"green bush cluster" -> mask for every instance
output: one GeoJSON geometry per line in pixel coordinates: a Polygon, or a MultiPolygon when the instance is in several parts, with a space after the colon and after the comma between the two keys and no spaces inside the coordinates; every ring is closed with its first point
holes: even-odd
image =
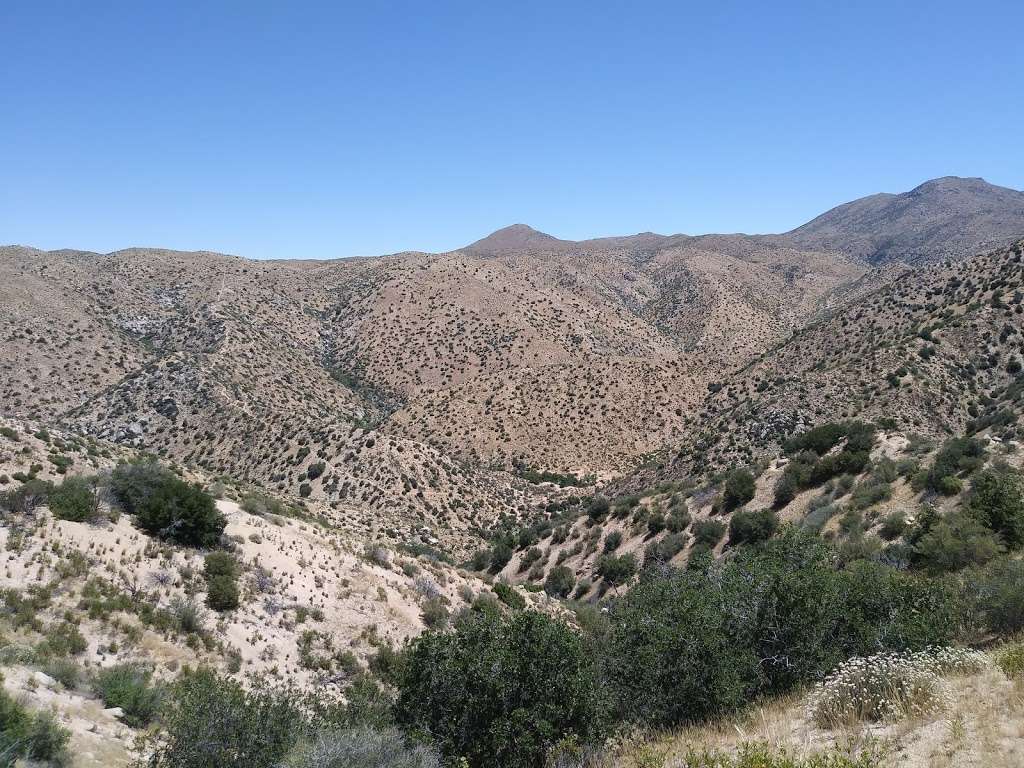
{"type": "Polygon", "coordinates": [[[585,739],[596,737],[601,726],[596,667],[580,636],[561,622],[536,612],[520,612],[507,616],[471,613],[462,619],[451,634],[428,633],[414,640],[407,651],[396,709],[397,720],[412,732],[428,734],[446,756],[466,758],[470,765],[530,768],[543,764],[548,749],[566,733],[574,733],[585,739]]]}
{"type": "Polygon", "coordinates": [[[211,547],[218,543],[226,523],[224,516],[217,510],[213,499],[197,484],[187,483],[154,461],[118,465],[111,475],[111,486],[115,495],[127,512],[135,515],[137,525],[147,533],[187,546],[211,547]]]}
{"type": "Polygon", "coordinates": [[[867,467],[876,432],[874,425],[856,421],[821,425],[787,440],[782,447],[790,460],[774,489],[774,504],[778,509],[790,503],[800,490],[819,486],[831,479],[844,474],[857,475],[867,467]],[[832,452],[844,440],[842,450],[832,452]]]}
{"type": "Polygon", "coordinates": [[[955,595],[934,582],[903,574],[880,564],[860,561],[851,569],[837,569],[830,548],[814,535],[788,530],[780,537],[707,569],[651,573],[613,606],[605,663],[616,718],[648,725],[666,725],[717,715],[732,709],[753,696],[780,692],[819,676],[850,656],[883,648],[917,648],[947,640],[957,624],[955,595]]]}

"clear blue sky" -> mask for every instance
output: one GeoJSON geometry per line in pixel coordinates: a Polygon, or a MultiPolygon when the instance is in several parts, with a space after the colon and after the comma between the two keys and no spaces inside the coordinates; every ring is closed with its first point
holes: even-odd
{"type": "Polygon", "coordinates": [[[637,232],[785,231],[838,203],[877,191],[903,191],[935,175],[970,175],[1019,189],[1024,186],[1024,3],[1016,2],[579,2],[398,2],[386,3],[64,2],[5,0],[0,8],[3,64],[0,68],[0,242],[106,251],[134,245],[216,250],[254,257],[327,257],[455,248],[515,221],[570,239],[637,232]]]}

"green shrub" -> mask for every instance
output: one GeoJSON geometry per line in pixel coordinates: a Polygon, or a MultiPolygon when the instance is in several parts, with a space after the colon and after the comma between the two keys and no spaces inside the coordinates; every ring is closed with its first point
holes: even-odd
{"type": "Polygon", "coordinates": [[[774,489],[774,498],[773,503],[776,509],[780,509],[793,501],[800,489],[800,484],[796,470],[795,465],[791,462],[783,473],[776,482],[774,489]]]}
{"type": "Polygon", "coordinates": [[[500,572],[511,559],[513,555],[513,551],[511,546],[506,542],[502,541],[495,544],[491,550],[490,565],[490,572],[495,573],[500,572]]]}
{"type": "Polygon", "coordinates": [[[616,718],[649,726],[665,726],[718,715],[757,695],[786,691],[803,682],[816,679],[848,657],[880,649],[905,650],[947,642],[958,627],[958,602],[950,588],[864,560],[845,570],[836,567],[835,551],[815,535],[786,528],[781,535],[756,548],[742,549],[730,560],[683,571],[662,569],[646,572],[638,584],[612,606],[606,665],[616,718]]]}
{"type": "Polygon", "coordinates": [[[608,584],[615,586],[626,583],[637,572],[637,564],[636,557],[630,553],[619,556],[604,554],[598,560],[595,571],[596,575],[608,584]]]}
{"type": "Polygon", "coordinates": [[[666,526],[670,533],[678,533],[686,529],[693,520],[688,510],[684,507],[678,507],[671,510],[666,521],[666,526]]]}
{"type": "Polygon", "coordinates": [[[499,765],[509,768],[532,768],[543,763],[547,750],[568,732],[590,741],[600,734],[601,723],[593,658],[577,635],[562,622],[535,612],[518,612],[508,616],[468,613],[450,633],[427,633],[413,640],[407,652],[395,711],[399,723],[416,732],[427,733],[448,759],[466,758],[470,765],[499,765]]]}
{"type": "Polygon", "coordinates": [[[238,607],[240,594],[237,581],[238,575],[238,563],[230,553],[218,551],[209,553],[204,560],[204,577],[207,587],[206,604],[211,608],[218,611],[234,610],[238,607]]]}
{"type": "Polygon", "coordinates": [[[431,629],[440,629],[447,626],[450,618],[448,610],[443,599],[439,597],[434,597],[425,601],[421,610],[421,617],[425,625],[431,629]]]}
{"type": "Polygon", "coordinates": [[[905,514],[901,511],[897,510],[892,512],[886,516],[879,531],[879,535],[887,541],[892,541],[903,535],[907,528],[907,524],[905,514]]]}
{"type": "Polygon", "coordinates": [[[729,544],[755,544],[766,540],[772,537],[778,529],[779,521],[777,514],[773,510],[767,509],[747,511],[739,511],[733,514],[729,524],[729,544]]]}
{"type": "Polygon", "coordinates": [[[598,496],[591,500],[587,507],[587,513],[589,518],[596,522],[603,522],[607,516],[610,508],[610,504],[607,498],[598,496]]]}
{"type": "Polygon", "coordinates": [[[61,484],[53,488],[49,495],[49,507],[54,516],[60,519],[77,522],[85,522],[97,518],[99,507],[99,496],[96,480],[82,477],[68,477],[61,484]]]}
{"type": "Polygon", "coordinates": [[[977,614],[976,626],[1007,637],[1024,631],[1024,561],[1002,556],[989,563],[983,568],[972,571],[966,580],[966,593],[971,606],[977,614]]]}
{"type": "Polygon", "coordinates": [[[981,466],[984,461],[984,446],[979,440],[972,438],[956,438],[946,442],[937,453],[925,477],[925,486],[936,492],[946,495],[954,495],[962,489],[961,475],[969,474],[981,466]]]}
{"type": "Polygon", "coordinates": [[[1024,483],[1019,473],[1007,469],[997,470],[985,470],[978,474],[973,481],[969,506],[972,512],[989,528],[996,532],[1008,548],[1016,549],[1024,545],[1024,483]]]}
{"type": "Polygon", "coordinates": [[[526,607],[526,600],[515,588],[503,582],[496,582],[493,586],[493,590],[498,599],[510,608],[514,610],[521,610],[526,607]]]}
{"type": "Polygon", "coordinates": [[[954,572],[972,565],[982,565],[992,560],[1002,552],[1003,548],[997,535],[966,511],[956,511],[937,521],[914,545],[914,564],[933,573],[954,572]]]}
{"type": "Polygon", "coordinates": [[[289,698],[258,684],[248,690],[229,678],[221,677],[207,668],[184,672],[172,686],[161,715],[162,729],[153,739],[149,761],[150,768],[276,768],[296,743],[305,723],[302,712],[289,698]]]}
{"type": "Polygon", "coordinates": [[[726,531],[727,527],[725,523],[717,520],[706,519],[704,520],[699,520],[693,523],[692,530],[696,544],[712,548],[720,542],[726,531]]]}
{"type": "Polygon", "coordinates": [[[1019,641],[1009,644],[1001,648],[996,655],[996,663],[1004,673],[1012,680],[1024,680],[1024,641],[1019,641]]]}
{"type": "Polygon", "coordinates": [[[207,588],[206,603],[211,609],[222,612],[236,609],[239,605],[240,591],[236,580],[233,576],[221,575],[207,578],[207,588]]]}
{"type": "Polygon", "coordinates": [[[85,652],[88,647],[88,643],[75,624],[65,620],[47,627],[45,638],[40,647],[41,654],[61,657],[79,655],[85,652]]]}
{"type": "Polygon", "coordinates": [[[93,682],[93,688],[107,707],[120,707],[124,712],[124,722],[131,727],[144,727],[155,719],[160,710],[164,691],[152,683],[152,673],[149,668],[138,664],[122,663],[100,670],[96,675],[93,682]]]}
{"type": "Polygon", "coordinates": [[[754,498],[755,492],[755,479],[749,471],[740,467],[731,471],[726,477],[722,494],[722,503],[725,511],[729,512],[745,504],[754,498]]]}
{"type": "Polygon", "coordinates": [[[611,553],[617,550],[621,544],[623,539],[621,531],[615,530],[608,533],[604,539],[603,548],[603,553],[611,553]]]}
{"type": "Polygon", "coordinates": [[[564,565],[560,565],[551,569],[546,578],[544,584],[544,590],[548,595],[558,597],[567,597],[575,585],[575,576],[571,569],[564,565]]]}
{"type": "Polygon", "coordinates": [[[148,533],[183,545],[209,547],[218,543],[227,521],[216,508],[214,501],[198,484],[188,484],[166,469],[152,461],[133,464],[121,464],[112,472],[111,483],[115,495],[128,512],[135,514],[137,526],[148,533]]]}
{"type": "Polygon", "coordinates": [[[0,677],[0,764],[6,768],[20,763],[19,758],[48,763],[52,765],[64,765],[70,762],[66,747],[71,733],[58,724],[49,712],[32,713],[2,688],[2,677],[0,677]]]}

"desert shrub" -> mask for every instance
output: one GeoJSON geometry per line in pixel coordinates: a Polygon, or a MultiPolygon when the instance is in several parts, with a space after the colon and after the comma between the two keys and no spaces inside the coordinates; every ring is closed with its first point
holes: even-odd
{"type": "Polygon", "coordinates": [[[666,528],[666,523],[665,515],[662,512],[656,511],[650,514],[647,520],[648,535],[652,536],[656,535],[666,528]]]}
{"type": "Polygon", "coordinates": [[[135,515],[137,525],[148,533],[183,545],[208,547],[217,543],[227,522],[216,507],[212,498],[197,484],[189,484],[153,461],[130,464],[119,464],[111,474],[111,486],[114,494],[127,511],[135,515]]]}
{"type": "Polygon", "coordinates": [[[155,768],[276,768],[298,740],[305,722],[301,711],[290,698],[258,684],[247,690],[234,681],[206,669],[184,671],[171,687],[161,716],[162,730],[152,738],[149,766],[155,768]]]}
{"type": "Polygon", "coordinates": [[[58,657],[46,660],[43,666],[43,671],[48,675],[59,682],[65,688],[69,690],[74,690],[80,685],[82,676],[82,670],[78,663],[66,657],[58,657]]]}
{"type": "Polygon", "coordinates": [[[551,569],[546,578],[544,584],[544,590],[549,596],[565,597],[569,595],[575,585],[575,576],[571,569],[564,565],[560,565],[551,569]]]}
{"type": "Polygon", "coordinates": [[[311,464],[307,469],[306,475],[309,480],[314,480],[320,477],[326,469],[326,463],[322,461],[311,464]]]}
{"type": "Polygon", "coordinates": [[[598,560],[595,572],[597,576],[608,584],[615,586],[626,583],[637,572],[637,560],[633,554],[629,553],[619,556],[604,554],[598,560]]]}
{"type": "Polygon", "coordinates": [[[206,604],[212,609],[221,612],[233,610],[238,608],[240,594],[237,582],[234,578],[227,576],[216,576],[208,579],[207,584],[206,604]]]}
{"type": "Polygon", "coordinates": [[[689,537],[684,533],[667,534],[661,541],[650,543],[645,550],[643,566],[647,568],[658,563],[667,563],[676,555],[685,549],[689,537]]]}
{"type": "Polygon", "coordinates": [[[800,756],[791,751],[765,743],[742,743],[735,753],[728,751],[688,751],[679,765],[689,768],[882,768],[884,755],[881,750],[869,747],[852,754],[847,750],[829,750],[805,756],[800,756]]]}
{"type": "Polygon", "coordinates": [[[934,523],[914,544],[913,559],[915,566],[937,573],[958,571],[972,565],[983,565],[998,556],[1003,549],[999,537],[966,511],[956,511],[934,523]]]}
{"type": "Polygon", "coordinates": [[[906,531],[907,527],[906,516],[902,511],[896,510],[886,516],[879,531],[879,535],[887,541],[892,541],[900,537],[906,531]]]}
{"type": "MultiPolygon", "coordinates": [[[[35,478],[25,477],[20,487],[0,493],[0,509],[18,515],[32,515],[37,507],[45,503],[53,489],[52,483],[35,478]]],[[[17,472],[14,479],[18,479],[17,472]]]]}
{"type": "Polygon", "coordinates": [[[800,489],[800,483],[795,469],[791,470],[790,467],[795,465],[791,463],[775,483],[774,490],[774,496],[773,503],[776,509],[784,507],[793,501],[800,489]]]}
{"type": "Polygon", "coordinates": [[[1006,469],[999,470],[994,469],[981,472],[974,478],[968,507],[986,526],[998,534],[1007,547],[1015,549],[1024,544],[1024,483],[1019,473],[1006,469]]]}
{"type": "Polygon", "coordinates": [[[0,685],[0,765],[6,768],[22,764],[19,758],[49,763],[53,765],[63,765],[69,762],[66,746],[71,734],[56,722],[52,714],[45,712],[33,713],[15,699],[0,685]]]}
{"type": "Polygon", "coordinates": [[[342,730],[326,730],[300,742],[282,763],[281,768],[441,768],[439,755],[431,748],[421,745],[410,745],[397,729],[378,729],[367,727],[359,727],[342,730]]]}
{"type": "Polygon", "coordinates": [[[1000,669],[1012,680],[1020,680],[1024,679],[1024,641],[1019,641],[1003,646],[996,654],[995,660],[1000,669]]]}
{"type": "Polygon", "coordinates": [[[99,499],[97,485],[95,479],[89,479],[81,477],[69,477],[50,491],[48,503],[52,513],[60,519],[78,522],[84,522],[94,519],[98,514],[99,499]]]}
{"type": "Polygon", "coordinates": [[[940,677],[941,672],[956,671],[959,666],[975,668],[977,661],[967,657],[972,653],[945,648],[940,652],[948,658],[935,660],[936,650],[911,655],[884,653],[865,658],[855,657],[843,663],[821,683],[809,699],[808,715],[818,726],[829,728],[861,722],[893,721],[906,717],[934,714],[942,709],[947,702],[940,677]]]}
{"type": "Polygon", "coordinates": [[[1001,556],[984,567],[971,572],[966,580],[967,599],[977,615],[976,624],[990,631],[1006,636],[1024,631],[1024,561],[1001,556]]]}
{"type": "Polygon", "coordinates": [[[708,547],[713,547],[719,543],[726,531],[727,527],[725,523],[717,520],[706,519],[694,522],[692,526],[692,531],[696,544],[708,547]]]}
{"type": "Polygon", "coordinates": [[[64,620],[49,626],[45,633],[45,638],[40,646],[40,653],[46,656],[62,657],[79,655],[85,652],[89,644],[76,625],[68,621],[64,620]]]}
{"type": "Polygon", "coordinates": [[[670,533],[677,533],[686,529],[693,520],[688,510],[684,507],[676,507],[671,509],[666,521],[666,526],[670,533]]]}
{"type": "Polygon", "coordinates": [[[421,617],[424,623],[428,628],[435,629],[440,629],[448,625],[449,619],[449,612],[443,599],[439,597],[434,597],[425,601],[421,610],[421,617]]]}
{"type": "Polygon", "coordinates": [[[733,514],[729,524],[729,544],[754,544],[771,538],[779,527],[778,515],[772,510],[768,509],[761,510],[739,511],[733,514]]]}
{"type": "Polygon", "coordinates": [[[510,608],[514,610],[521,610],[526,607],[526,600],[515,588],[503,582],[496,582],[493,586],[493,590],[498,599],[510,608]]]}
{"type": "Polygon", "coordinates": [[[209,553],[204,560],[204,577],[207,587],[206,604],[211,608],[218,611],[234,610],[238,607],[240,594],[238,584],[238,563],[230,553],[218,551],[209,553]]]}
{"type": "Polygon", "coordinates": [[[281,501],[275,498],[259,492],[252,491],[245,494],[240,504],[241,509],[248,513],[262,517],[266,517],[272,515],[285,516],[287,513],[287,509],[281,501]]]}
{"type": "Polygon", "coordinates": [[[511,768],[533,768],[543,762],[546,751],[564,735],[571,732],[588,741],[598,736],[601,729],[593,655],[587,652],[580,637],[560,621],[535,612],[520,612],[505,616],[469,613],[448,633],[427,633],[413,640],[407,652],[396,708],[398,722],[415,731],[427,734],[448,758],[465,757],[471,765],[499,765],[511,768]]]}
{"type": "Polygon", "coordinates": [[[979,440],[972,438],[956,438],[946,442],[937,453],[925,477],[925,486],[933,491],[947,495],[955,495],[963,485],[959,481],[961,475],[969,474],[981,466],[984,461],[984,446],[979,440]]]}
{"type": "Polygon", "coordinates": [[[807,431],[786,440],[783,444],[783,451],[787,454],[792,454],[804,451],[812,451],[819,456],[825,454],[839,443],[847,432],[842,424],[834,423],[829,423],[817,426],[807,431]]]}
{"type": "Polygon", "coordinates": [[[504,541],[499,541],[493,547],[491,551],[490,564],[490,572],[495,573],[500,572],[511,559],[513,555],[513,550],[510,544],[504,541]]]}
{"type": "Polygon", "coordinates": [[[755,496],[755,477],[747,470],[740,467],[731,471],[726,477],[722,494],[722,504],[725,511],[729,512],[749,502],[755,496]]]}
{"type": "Polygon", "coordinates": [[[201,606],[192,599],[178,596],[171,599],[170,608],[170,613],[178,630],[187,634],[202,634],[205,630],[206,615],[201,606]]]}
{"type": "Polygon", "coordinates": [[[622,532],[615,530],[608,533],[604,539],[603,548],[603,553],[611,553],[617,550],[621,544],[623,539],[622,532]]]}
{"type": "Polygon", "coordinates": [[[889,482],[873,476],[858,484],[853,490],[850,502],[855,509],[866,509],[892,497],[892,489],[889,482]]]}
{"type": "Polygon", "coordinates": [[[603,522],[607,516],[610,508],[610,503],[608,499],[604,497],[598,496],[591,500],[587,507],[587,514],[590,519],[596,522],[603,522]]]}
{"type": "Polygon", "coordinates": [[[102,669],[94,677],[93,688],[107,707],[120,707],[125,713],[124,722],[133,727],[144,727],[155,719],[160,709],[163,695],[162,689],[152,683],[152,671],[147,667],[140,664],[124,663],[102,669]]]}

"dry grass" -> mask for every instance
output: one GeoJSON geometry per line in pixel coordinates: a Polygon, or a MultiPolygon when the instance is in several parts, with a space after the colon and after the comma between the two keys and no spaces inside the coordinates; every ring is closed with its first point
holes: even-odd
{"type": "Polygon", "coordinates": [[[944,704],[942,710],[889,722],[852,721],[829,729],[819,727],[807,715],[808,692],[760,703],[743,712],[711,724],[687,727],[670,733],[636,738],[623,746],[613,764],[627,768],[663,768],[686,765],[685,758],[695,750],[719,751],[737,756],[744,744],[761,743],[782,754],[788,754],[797,759],[831,751],[853,757],[870,751],[878,755],[878,768],[1018,768],[1024,764],[1024,680],[1010,681],[995,663],[954,674],[943,672],[944,704]]]}

